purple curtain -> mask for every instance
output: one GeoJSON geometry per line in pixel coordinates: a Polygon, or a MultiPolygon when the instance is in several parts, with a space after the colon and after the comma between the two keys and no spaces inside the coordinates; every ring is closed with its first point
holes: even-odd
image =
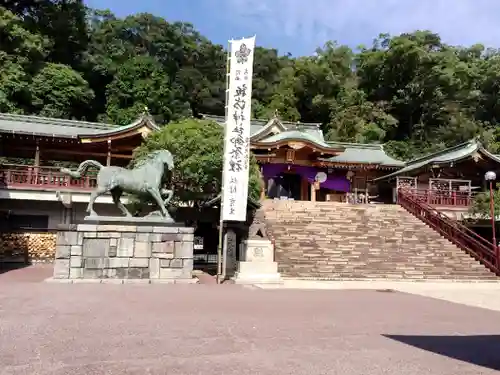
{"type": "MultiPolygon", "coordinates": [[[[347,192],[351,191],[350,190],[350,181],[344,176],[327,175],[327,180],[319,185],[323,188],[326,188],[332,190],[347,192]]],[[[318,172],[323,171],[319,168],[293,165],[294,166],[289,166],[297,173],[308,180],[309,183],[313,183],[316,175],[318,172]]],[[[287,170],[289,165],[285,164],[264,164],[263,167],[263,176],[267,179],[272,178],[287,170]]]]}

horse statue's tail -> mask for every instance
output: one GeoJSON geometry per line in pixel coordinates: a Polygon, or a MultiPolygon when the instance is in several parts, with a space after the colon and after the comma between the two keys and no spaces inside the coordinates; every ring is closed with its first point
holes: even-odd
{"type": "Polygon", "coordinates": [[[81,177],[82,175],[86,173],[87,169],[91,166],[93,166],[99,169],[103,168],[102,164],[94,160],[86,160],[80,164],[76,171],[73,171],[67,168],[61,168],[61,172],[70,176],[77,179],[81,177]]]}

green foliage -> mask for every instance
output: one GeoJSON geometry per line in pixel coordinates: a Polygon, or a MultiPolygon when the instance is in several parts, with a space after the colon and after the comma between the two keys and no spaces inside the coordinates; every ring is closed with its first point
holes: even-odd
{"type": "Polygon", "coordinates": [[[173,119],[190,115],[189,106],[185,107],[183,112],[181,108],[173,108],[175,101],[174,97],[165,73],[160,63],[151,57],[145,56],[138,56],[129,60],[119,67],[115,74],[112,82],[107,86],[107,121],[111,123],[124,124],[128,124],[136,120],[139,113],[143,112],[145,107],[150,111],[155,114],[155,118],[158,123],[165,123],[173,119]]]}
{"type": "Polygon", "coordinates": [[[2,42],[0,48],[0,112],[24,113],[26,109],[30,113],[30,85],[32,73],[36,70],[36,66],[42,62],[46,55],[46,46],[50,43],[43,36],[30,32],[20,18],[5,8],[0,7],[0,39],[2,42]]]}
{"type": "MultiPolygon", "coordinates": [[[[190,24],[179,22],[171,23],[160,17],[146,13],[117,17],[109,11],[87,9],[81,0],[21,0],[1,3],[0,12],[0,111],[91,120],[102,120],[124,125],[132,121],[147,107],[158,123],[162,124],[201,114],[224,115],[226,56],[224,48],[209,41],[190,24]]],[[[467,47],[447,45],[431,31],[416,31],[393,36],[381,33],[369,47],[362,47],[358,52],[329,41],[312,56],[296,57],[282,56],[274,49],[256,47],[253,81],[253,117],[266,118],[277,112],[283,120],[320,123],[328,140],[386,144],[386,149],[395,157],[408,159],[479,136],[492,152],[500,152],[500,99],[500,52],[478,44],[467,47]]]]}
{"type": "MultiPolygon", "coordinates": [[[[172,176],[175,197],[181,202],[199,204],[214,198],[221,192],[221,177],[223,154],[223,127],[214,122],[194,119],[187,119],[177,122],[173,122],[149,136],[143,146],[136,150],[134,161],[140,160],[152,151],[163,149],[171,151],[174,156],[175,169],[172,176]]],[[[250,167],[249,197],[258,200],[261,188],[261,181],[259,169],[254,158],[252,157],[250,167]]]]}
{"type": "Polygon", "coordinates": [[[367,143],[380,143],[384,141],[388,133],[392,132],[397,125],[397,120],[385,111],[383,103],[374,103],[367,100],[364,92],[356,89],[342,89],[337,98],[331,106],[332,110],[332,117],[329,124],[329,130],[327,134],[327,138],[348,142],[367,143]]]}
{"type": "MultiPolygon", "coordinates": [[[[490,196],[490,192],[482,192],[477,194],[474,198],[473,204],[470,208],[469,212],[473,217],[473,219],[487,219],[491,217],[490,211],[491,213],[490,204],[491,201],[490,196]]],[[[500,216],[500,189],[496,189],[493,191],[494,211],[496,216],[500,216]]]]}
{"type": "Polygon", "coordinates": [[[93,98],[94,94],[87,83],[78,72],[65,65],[51,63],[47,63],[33,78],[30,86],[32,98],[32,104],[38,114],[48,117],[65,118],[84,117],[86,109],[93,98]]]}

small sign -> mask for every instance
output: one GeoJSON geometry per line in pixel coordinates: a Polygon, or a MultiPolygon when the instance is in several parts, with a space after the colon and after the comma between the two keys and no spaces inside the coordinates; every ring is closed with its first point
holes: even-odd
{"type": "Polygon", "coordinates": [[[195,236],[194,239],[194,250],[202,250],[204,246],[204,240],[202,236],[195,236]]]}

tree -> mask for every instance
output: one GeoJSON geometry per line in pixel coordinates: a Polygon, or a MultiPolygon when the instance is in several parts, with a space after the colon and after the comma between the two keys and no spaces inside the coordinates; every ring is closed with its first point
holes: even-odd
{"type": "Polygon", "coordinates": [[[273,113],[277,111],[282,119],[289,121],[296,121],[300,119],[300,115],[297,109],[297,99],[295,93],[296,77],[293,68],[289,67],[290,68],[284,68],[280,73],[280,82],[275,93],[272,96],[267,109],[263,111],[265,116],[268,117],[273,113]]]}
{"type": "MultiPolygon", "coordinates": [[[[88,9],[81,0],[0,0],[0,111],[110,122],[124,124],[133,121],[146,107],[160,125],[192,116],[199,118],[201,114],[225,115],[226,53],[224,47],[213,43],[196,30],[195,26],[184,22],[170,22],[154,14],[142,13],[119,17],[109,11],[88,9]]],[[[367,143],[384,143],[394,157],[408,159],[480,136],[491,152],[500,152],[500,95],[500,50],[477,44],[465,47],[447,45],[433,31],[419,31],[397,35],[380,34],[370,47],[361,47],[358,52],[330,40],[311,56],[282,55],[275,49],[256,46],[253,77],[252,118],[268,118],[277,112],[283,120],[320,123],[327,139],[367,143]]]]}
{"type": "Polygon", "coordinates": [[[80,74],[68,66],[60,64],[48,63],[34,76],[31,85],[32,102],[35,113],[42,116],[60,118],[84,118],[88,106],[92,101],[94,94],[87,83],[80,74]]]}
{"type": "Polygon", "coordinates": [[[137,56],[124,63],[117,71],[112,82],[107,86],[107,104],[106,115],[109,122],[117,124],[128,124],[134,121],[140,113],[144,111],[145,106],[153,114],[157,123],[164,123],[190,115],[189,104],[177,101],[167,76],[160,63],[152,57],[144,56],[137,56]]]}
{"type": "Polygon", "coordinates": [[[356,58],[356,71],[359,81],[359,88],[364,91],[371,102],[387,102],[387,112],[398,121],[397,126],[385,136],[385,141],[402,142],[407,143],[409,148],[425,153],[435,149],[436,144],[451,146],[480,132],[483,125],[475,118],[477,111],[482,64],[481,59],[481,46],[474,46],[468,49],[449,46],[443,43],[437,34],[426,31],[418,31],[411,34],[403,34],[392,38],[388,35],[381,35],[370,49],[364,48],[356,58]]]}
{"type": "Polygon", "coordinates": [[[49,48],[47,50],[47,62],[61,63],[75,68],[79,67],[83,54],[87,48],[88,36],[86,17],[86,9],[83,0],[12,0],[2,2],[6,8],[17,16],[23,19],[24,26],[31,32],[39,35],[51,41],[49,48]]]}
{"type": "MultiPolygon", "coordinates": [[[[123,65],[137,64],[144,67],[145,61],[149,61],[150,68],[162,74],[162,84],[168,87],[170,98],[174,106],[172,114],[167,115],[162,112],[156,113],[155,106],[149,105],[152,114],[166,121],[174,120],[189,113],[196,115],[205,112],[216,114],[224,114],[225,82],[225,53],[222,47],[213,44],[201,36],[189,23],[170,23],[160,17],[145,13],[134,15],[121,19],[106,11],[94,11],[91,15],[91,25],[90,42],[86,62],[86,70],[88,78],[97,95],[96,108],[101,114],[106,95],[102,92],[107,92],[111,83],[118,73],[123,75],[123,65]],[[129,60],[136,60],[132,64],[129,60]]],[[[164,91],[163,86],[157,86],[149,93],[154,96],[155,90],[164,91]]],[[[141,75],[142,69],[134,69],[140,80],[146,79],[141,75]]],[[[114,108],[109,116],[118,116],[114,108]]],[[[118,103],[119,109],[124,103],[118,103]]],[[[132,107],[126,103],[125,107],[132,107]]]]}
{"type": "MultiPolygon", "coordinates": [[[[14,112],[64,118],[84,118],[94,95],[88,84],[80,74],[69,66],[57,63],[46,62],[53,48],[53,41],[37,32],[36,28],[33,24],[34,20],[30,15],[34,8],[34,3],[20,1],[14,9],[20,13],[23,8],[30,14],[23,14],[23,18],[0,6],[0,40],[2,40],[0,55],[0,112],[14,112]]],[[[40,6],[48,6],[48,2],[41,2],[40,6]]]]}
{"type": "Polygon", "coordinates": [[[389,133],[397,126],[397,121],[394,117],[387,113],[384,107],[384,103],[373,103],[365,99],[366,95],[362,90],[345,88],[341,91],[331,106],[332,117],[327,127],[328,131],[326,135],[327,139],[332,140],[348,142],[369,143],[383,143],[389,133]]]}
{"type": "MultiPolygon", "coordinates": [[[[488,219],[491,217],[490,204],[490,191],[486,192],[481,192],[474,196],[473,203],[469,211],[473,218],[472,220],[477,219],[488,219]]],[[[494,205],[495,215],[498,215],[500,211],[500,189],[494,188],[494,195],[493,197],[494,201],[494,205]]]]}
{"type": "Polygon", "coordinates": [[[36,70],[37,65],[42,64],[47,52],[46,48],[49,43],[49,41],[41,36],[33,33],[27,30],[21,19],[10,11],[0,6],[0,40],[2,41],[0,52],[0,112],[30,113],[31,108],[30,86],[32,73],[36,70]]]}
{"type": "MultiPolygon", "coordinates": [[[[172,176],[172,182],[174,189],[174,195],[177,202],[182,202],[197,206],[217,196],[221,190],[221,184],[223,157],[223,146],[224,130],[222,126],[214,122],[210,121],[191,119],[171,123],[148,137],[143,145],[135,153],[134,160],[139,160],[152,151],[163,149],[169,150],[174,156],[175,169],[172,176]]],[[[252,155],[250,166],[249,197],[258,200],[262,186],[259,169],[255,160],[252,155]]]]}

